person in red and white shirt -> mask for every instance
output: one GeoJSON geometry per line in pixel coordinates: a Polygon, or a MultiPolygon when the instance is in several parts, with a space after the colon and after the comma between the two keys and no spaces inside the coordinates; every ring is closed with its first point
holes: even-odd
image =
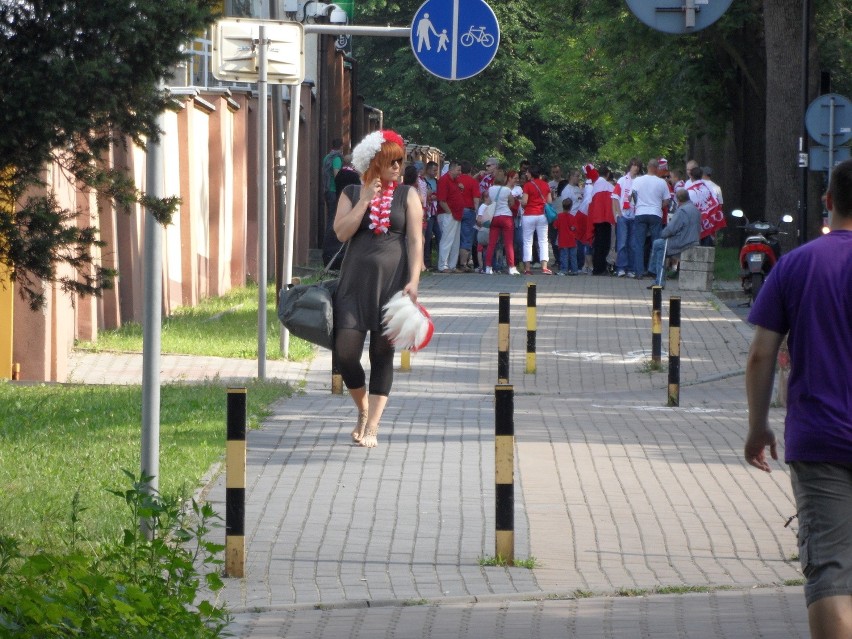
{"type": "Polygon", "coordinates": [[[549,275],[554,274],[548,267],[548,224],[544,209],[545,204],[553,202],[549,184],[541,179],[541,169],[537,166],[530,166],[527,170],[528,181],[524,184],[521,203],[524,208],[522,220],[524,275],[531,275],[530,265],[532,258],[533,233],[537,234],[539,255],[542,274],[549,275]]]}
{"type": "Polygon", "coordinates": [[[712,189],[703,181],[703,169],[699,165],[691,169],[690,173],[691,183],[686,189],[692,202],[701,212],[701,246],[715,246],[714,238],[716,231],[727,226],[721,206],[712,189]]]}
{"type": "Polygon", "coordinates": [[[634,260],[632,256],[632,241],[635,212],[631,197],[633,180],[638,174],[641,168],[641,164],[638,158],[632,158],[628,164],[625,175],[618,179],[612,194],[613,213],[616,218],[616,268],[618,277],[630,276],[635,277],[633,270],[634,260]]]}
{"type": "Polygon", "coordinates": [[[609,168],[602,165],[598,171],[599,175],[592,185],[592,197],[588,211],[588,222],[593,228],[592,260],[593,266],[592,275],[605,275],[607,271],[607,259],[611,246],[612,227],[615,223],[612,205],[612,193],[615,187],[610,183],[611,173],[609,168]]]}

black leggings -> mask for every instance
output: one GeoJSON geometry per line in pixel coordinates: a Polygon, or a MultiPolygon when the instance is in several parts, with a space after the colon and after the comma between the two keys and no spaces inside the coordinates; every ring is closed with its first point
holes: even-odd
{"type": "MultiPolygon", "coordinates": [[[[347,389],[355,389],[364,387],[366,378],[365,372],[360,362],[366,336],[366,331],[361,331],[354,329],[338,329],[335,336],[335,347],[336,363],[347,389]]],[[[392,387],[394,348],[390,341],[378,331],[371,331],[369,354],[371,371],[369,386],[369,394],[388,396],[392,387]]]]}

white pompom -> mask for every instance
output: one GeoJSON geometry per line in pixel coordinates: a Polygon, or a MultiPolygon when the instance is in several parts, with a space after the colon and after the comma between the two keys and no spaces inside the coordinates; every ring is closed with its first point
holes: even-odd
{"type": "Polygon", "coordinates": [[[425,309],[411,302],[410,298],[402,292],[398,292],[383,308],[383,323],[385,327],[383,332],[396,347],[401,349],[418,350],[428,343],[433,327],[428,315],[424,314],[425,309]]]}

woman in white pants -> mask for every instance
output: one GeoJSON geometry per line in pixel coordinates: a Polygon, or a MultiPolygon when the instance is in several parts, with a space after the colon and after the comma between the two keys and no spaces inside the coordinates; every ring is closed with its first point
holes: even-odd
{"type": "Polygon", "coordinates": [[[532,257],[533,232],[537,234],[538,241],[539,259],[541,263],[542,274],[549,275],[554,274],[548,267],[548,224],[544,211],[545,203],[552,202],[552,197],[548,183],[540,178],[541,172],[539,166],[530,166],[527,171],[528,180],[523,187],[523,193],[521,201],[524,210],[522,219],[524,275],[532,275],[530,264],[532,257]]]}

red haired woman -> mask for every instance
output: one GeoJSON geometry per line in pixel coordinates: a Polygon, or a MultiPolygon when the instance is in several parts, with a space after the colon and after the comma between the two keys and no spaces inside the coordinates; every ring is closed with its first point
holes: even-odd
{"type": "Polygon", "coordinates": [[[357,425],[352,433],[352,440],[363,447],[376,447],[379,423],[392,385],[394,346],[382,332],[382,308],[400,289],[416,303],[423,254],[422,233],[423,208],[416,188],[400,184],[404,163],[404,141],[394,131],[384,130],[371,133],[353,149],[352,163],[362,176],[362,185],[352,185],[345,188],[339,200],[333,228],[340,242],[349,241],[334,302],[335,352],[337,365],[358,411],[357,425]],[[370,335],[369,357],[371,371],[368,389],[365,372],[360,362],[368,331],[370,335]]]}

